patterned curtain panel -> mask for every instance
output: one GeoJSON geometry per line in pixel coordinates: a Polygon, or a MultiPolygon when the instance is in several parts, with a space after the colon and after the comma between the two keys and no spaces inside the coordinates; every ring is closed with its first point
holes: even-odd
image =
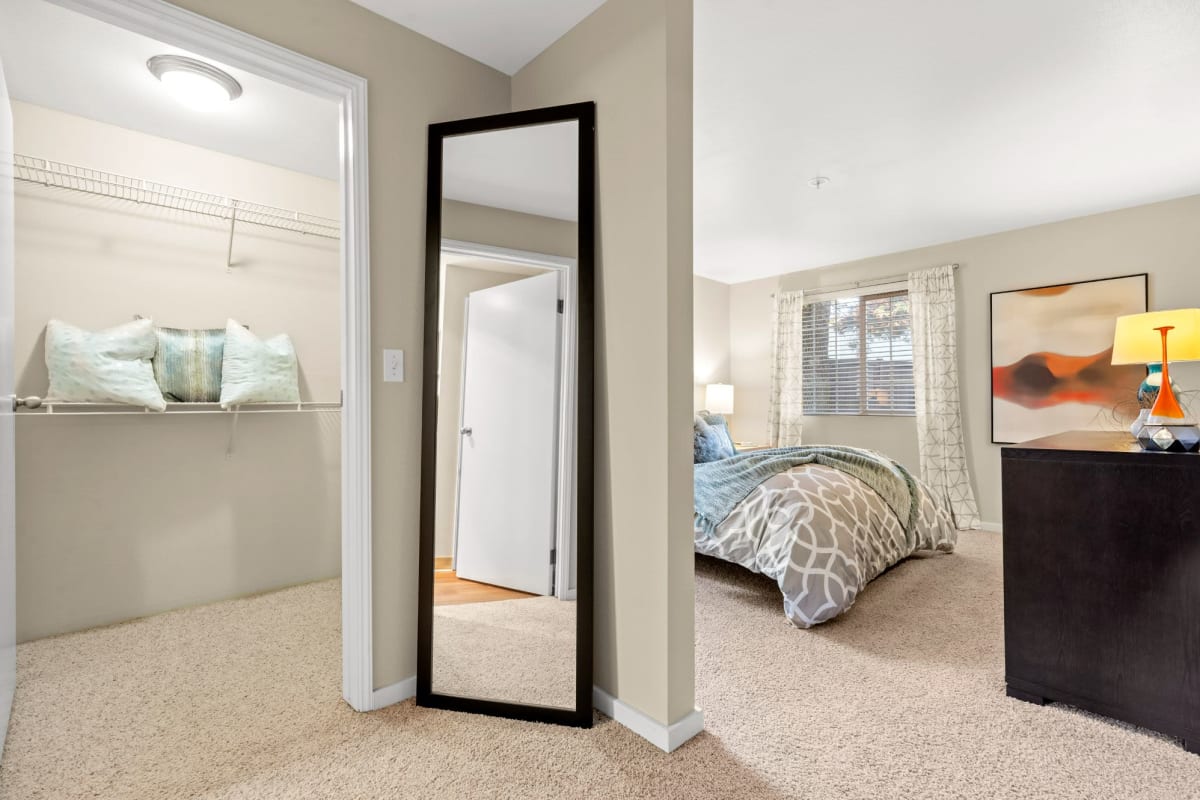
{"type": "Polygon", "coordinates": [[[773,346],[768,438],[772,447],[796,446],[801,444],[802,432],[802,345],[803,291],[776,291],[773,315],[773,346]]]}
{"type": "Polygon", "coordinates": [[[915,407],[920,453],[921,477],[948,509],[958,529],[980,528],[980,520],[965,454],[957,370],[955,272],[951,265],[908,273],[912,337],[915,407]]]}

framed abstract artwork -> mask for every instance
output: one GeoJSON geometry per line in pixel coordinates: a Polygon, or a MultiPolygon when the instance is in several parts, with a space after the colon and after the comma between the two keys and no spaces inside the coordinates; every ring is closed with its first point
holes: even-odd
{"type": "Polygon", "coordinates": [[[1135,393],[1147,370],[1139,365],[1111,366],[1111,358],[1116,317],[1148,311],[1148,274],[1143,274],[990,293],[992,442],[1000,444],[1021,442],[1069,430],[1127,428],[1139,412],[1135,393]]]}

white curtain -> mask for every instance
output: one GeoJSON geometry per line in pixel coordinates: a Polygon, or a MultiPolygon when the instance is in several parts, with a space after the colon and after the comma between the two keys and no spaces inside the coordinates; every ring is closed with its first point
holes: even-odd
{"type": "Polygon", "coordinates": [[[801,444],[802,432],[802,343],[803,291],[776,291],[773,314],[773,339],[771,385],[768,425],[768,439],[772,447],[796,446],[801,444]]]}
{"type": "Polygon", "coordinates": [[[965,453],[957,369],[955,272],[952,265],[908,273],[911,317],[915,406],[919,445],[921,479],[928,484],[950,512],[958,529],[980,528],[980,521],[965,453]]]}

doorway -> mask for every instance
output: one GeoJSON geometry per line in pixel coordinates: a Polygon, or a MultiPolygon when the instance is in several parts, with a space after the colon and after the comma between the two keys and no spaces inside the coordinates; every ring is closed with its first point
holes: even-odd
{"type": "MultiPolygon", "coordinates": [[[[377,696],[372,680],[370,504],[370,367],[368,306],[366,82],[360,78],[157,0],[64,0],[47,4],[60,14],[63,8],[125,32],[154,39],[167,47],[334,103],[338,145],[332,176],[336,185],[335,213],[342,227],[333,248],[336,291],[329,310],[340,338],[332,379],[337,397],[321,399],[341,408],[337,449],[341,475],[335,484],[340,501],[340,535],[334,556],[341,569],[342,696],[355,710],[365,711],[404,698],[377,696]]],[[[15,641],[15,596],[13,580],[5,580],[0,598],[0,645],[8,665],[15,641]]],[[[14,448],[12,437],[0,436],[0,490],[12,492],[14,448]]],[[[0,224],[12,225],[12,190],[1,184],[0,224]]],[[[0,564],[12,564],[12,538],[0,536],[0,564]]],[[[2,269],[0,297],[13,298],[12,271],[2,269]]],[[[15,405],[4,402],[0,432],[13,426],[15,405]]],[[[5,324],[0,344],[9,355],[13,347],[12,328],[5,324]]],[[[231,271],[237,267],[237,254],[231,250],[224,266],[231,271]]],[[[16,169],[11,147],[4,147],[5,162],[16,169]]],[[[16,395],[16,382],[0,387],[0,391],[16,395]]],[[[6,126],[0,145],[6,145],[10,127],[6,126]]],[[[256,326],[252,319],[245,321],[253,333],[256,326]]],[[[238,220],[230,219],[230,229],[235,231],[238,220]]],[[[236,449],[235,431],[228,439],[236,449]]],[[[5,115],[10,105],[5,95],[5,115]]],[[[12,318],[0,312],[6,323],[12,318]]]]}

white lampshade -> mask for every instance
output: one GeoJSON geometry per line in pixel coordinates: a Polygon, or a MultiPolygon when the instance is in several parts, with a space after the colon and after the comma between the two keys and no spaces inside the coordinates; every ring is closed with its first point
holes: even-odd
{"type": "Polygon", "coordinates": [[[1168,336],[1168,357],[1171,362],[1200,360],[1200,309],[1191,308],[1159,311],[1117,317],[1111,363],[1115,365],[1153,363],[1162,361],[1162,339],[1159,327],[1171,326],[1168,336]]]}
{"type": "Polygon", "coordinates": [[[718,414],[732,414],[734,410],[734,387],[729,384],[716,383],[706,385],[705,396],[705,406],[708,411],[718,414]]]}

